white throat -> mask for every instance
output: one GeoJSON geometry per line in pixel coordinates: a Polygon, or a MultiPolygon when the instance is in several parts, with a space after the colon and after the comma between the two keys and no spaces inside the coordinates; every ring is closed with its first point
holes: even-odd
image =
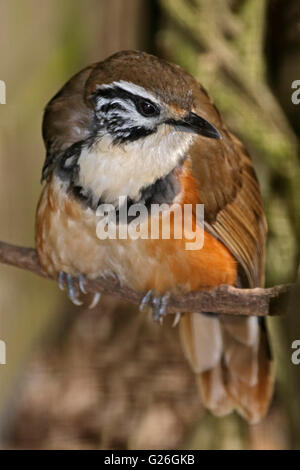
{"type": "Polygon", "coordinates": [[[119,196],[127,196],[134,200],[139,199],[140,190],[154,183],[159,178],[165,176],[178,165],[188,150],[193,140],[194,135],[187,132],[181,132],[168,125],[163,124],[158,127],[157,132],[139,140],[121,145],[113,145],[109,135],[104,136],[90,149],[84,147],[78,160],[79,170],[78,184],[90,192],[95,202],[101,199],[106,202],[117,204],[119,196]]]}

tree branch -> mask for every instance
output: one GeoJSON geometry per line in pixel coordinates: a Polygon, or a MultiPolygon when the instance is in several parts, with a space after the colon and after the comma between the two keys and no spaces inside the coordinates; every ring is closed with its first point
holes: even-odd
{"type": "MultiPolygon", "coordinates": [[[[191,311],[189,312],[213,312],[217,314],[248,316],[262,316],[282,314],[287,301],[293,286],[292,284],[288,284],[267,288],[241,289],[226,285],[223,285],[213,289],[202,291],[193,292],[179,296],[171,295],[168,303],[167,312],[170,313],[191,311]]],[[[0,262],[13,266],[25,269],[45,278],[50,278],[42,269],[39,263],[35,249],[15,246],[4,242],[0,242],[0,262]]],[[[117,279],[111,277],[109,278],[100,278],[94,281],[87,280],[86,289],[89,292],[101,292],[113,295],[121,299],[135,304],[139,304],[143,297],[144,293],[139,293],[126,286],[122,286],[117,279]]]]}

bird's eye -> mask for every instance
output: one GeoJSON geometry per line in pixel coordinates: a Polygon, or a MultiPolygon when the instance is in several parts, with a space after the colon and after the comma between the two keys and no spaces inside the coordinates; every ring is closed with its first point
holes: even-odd
{"type": "Polygon", "coordinates": [[[158,116],[160,113],[160,111],[158,107],[154,104],[148,100],[144,99],[140,99],[136,104],[136,107],[138,111],[142,116],[147,117],[151,117],[158,116]]]}

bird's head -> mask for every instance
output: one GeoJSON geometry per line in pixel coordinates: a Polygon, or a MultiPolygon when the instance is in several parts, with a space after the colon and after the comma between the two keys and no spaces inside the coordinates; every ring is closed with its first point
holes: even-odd
{"type": "MultiPolygon", "coordinates": [[[[107,84],[101,85],[93,95],[92,99],[95,109],[95,129],[97,137],[109,136],[113,145],[125,144],[139,140],[142,142],[145,138],[158,132],[163,135],[174,133],[174,131],[185,132],[196,134],[211,138],[221,138],[220,134],[216,128],[205,119],[191,110],[191,103],[187,103],[187,106],[181,107],[165,101],[158,95],[143,87],[132,82],[120,80],[107,84]],[[164,128],[162,133],[160,127],[164,128]]],[[[188,92],[187,99],[191,96],[188,92]]]]}
{"type": "Polygon", "coordinates": [[[87,99],[91,101],[95,111],[98,135],[110,135],[113,144],[127,143],[145,139],[150,135],[160,131],[160,127],[168,126],[170,132],[176,131],[193,133],[212,138],[220,138],[221,136],[216,127],[205,118],[206,110],[202,109],[204,116],[197,114],[197,96],[194,96],[193,91],[203,90],[192,77],[179,67],[145,53],[134,51],[124,51],[113,56],[101,63],[92,72],[87,83],[87,99]]]}
{"type": "MultiPolygon", "coordinates": [[[[195,137],[206,139],[221,139],[221,132],[216,128],[221,126],[219,116],[206,93],[196,80],[179,67],[168,63],[151,55],[136,51],[124,51],[114,55],[102,62],[92,66],[85,81],[80,104],[86,106],[84,118],[79,116],[76,123],[78,132],[87,137],[77,160],[77,184],[94,195],[96,199],[114,202],[117,197],[126,195],[135,201],[139,198],[141,190],[168,174],[183,161],[195,137]]],[[[73,162],[71,157],[65,161],[67,166],[73,162]]],[[[72,80],[79,80],[80,74],[72,80]]]]}

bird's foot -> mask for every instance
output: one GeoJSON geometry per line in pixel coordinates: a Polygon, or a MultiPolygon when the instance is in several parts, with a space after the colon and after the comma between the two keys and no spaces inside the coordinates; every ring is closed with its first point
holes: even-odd
{"type": "Polygon", "coordinates": [[[78,278],[79,288],[79,290],[77,287],[75,281],[76,278],[73,277],[69,274],[63,271],[62,270],[59,274],[58,278],[59,288],[62,290],[67,290],[67,293],[69,298],[74,304],[78,306],[82,305],[83,302],[79,299],[80,291],[82,292],[81,288],[81,284],[84,289],[84,284],[82,279],[80,282],[78,278]]]}
{"type": "MultiPolygon", "coordinates": [[[[75,305],[79,306],[84,303],[79,298],[81,294],[87,295],[88,293],[86,289],[86,279],[85,275],[81,274],[77,276],[73,276],[63,271],[61,271],[58,276],[59,287],[62,291],[66,289],[69,298],[75,305]]],[[[102,294],[96,291],[93,296],[92,302],[90,303],[89,308],[94,308],[98,303],[102,294]]]]}
{"type": "Polygon", "coordinates": [[[144,311],[145,307],[151,307],[153,314],[153,320],[162,324],[165,316],[168,302],[171,293],[168,292],[162,296],[156,296],[154,290],[149,290],[143,298],[140,304],[140,311],[144,311]]]}

